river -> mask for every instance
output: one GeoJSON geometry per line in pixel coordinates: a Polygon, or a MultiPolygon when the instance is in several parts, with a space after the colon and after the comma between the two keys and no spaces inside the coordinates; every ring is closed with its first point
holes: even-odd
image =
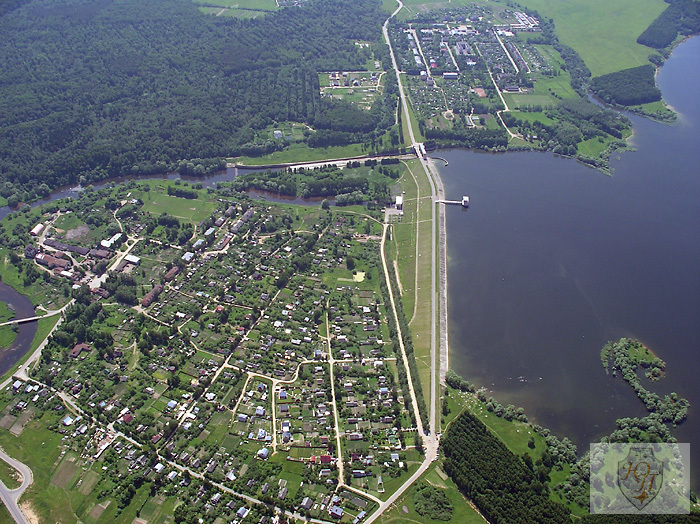
{"type": "MultiPolygon", "coordinates": [[[[649,388],[660,393],[675,391],[693,404],[687,421],[674,431],[679,440],[700,447],[700,382],[697,378],[700,359],[700,37],[695,37],[678,46],[656,79],[665,99],[681,114],[677,125],[669,126],[632,116],[635,134],[631,142],[638,151],[621,153],[610,161],[614,176],[608,176],[570,160],[543,153],[488,154],[461,150],[442,152],[450,166],[439,168],[449,199],[471,196],[470,209],[447,206],[450,367],[478,385],[487,387],[499,401],[525,407],[531,419],[574,441],[581,448],[615,429],[615,418],[646,414],[630,386],[605,374],[599,355],[604,342],[625,336],[640,339],[667,363],[667,377],[649,388]]],[[[692,469],[700,472],[700,453],[694,452],[692,469]]]]}
{"type": "MultiPolygon", "coordinates": [[[[30,321],[19,325],[17,336],[9,347],[0,350],[0,376],[4,375],[18,361],[24,356],[30,347],[37,330],[37,321],[30,321]]],[[[0,301],[7,303],[15,311],[15,319],[19,319],[32,317],[36,315],[35,310],[30,300],[25,296],[20,294],[11,287],[4,283],[0,282],[0,301]]]]}

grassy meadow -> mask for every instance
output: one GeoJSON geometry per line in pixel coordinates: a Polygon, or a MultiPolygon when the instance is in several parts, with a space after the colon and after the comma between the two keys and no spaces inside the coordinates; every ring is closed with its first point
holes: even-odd
{"type": "Polygon", "coordinates": [[[245,19],[257,18],[264,15],[269,12],[279,9],[275,0],[193,0],[195,4],[204,6],[199,8],[203,13],[215,16],[224,16],[245,19]]]}
{"type": "Polygon", "coordinates": [[[401,220],[393,225],[391,238],[387,243],[387,251],[388,259],[397,261],[395,268],[389,268],[398,272],[402,301],[406,318],[409,323],[413,340],[415,357],[426,405],[430,405],[430,348],[431,318],[430,286],[431,221],[431,210],[430,186],[421,166],[417,160],[406,161],[400,184],[404,192],[404,214],[401,220]]]}
{"type": "Polygon", "coordinates": [[[660,0],[619,0],[612,2],[605,0],[577,0],[566,2],[559,0],[522,0],[521,4],[538,11],[542,16],[551,17],[554,21],[560,41],[576,50],[592,72],[593,77],[645,64],[653,50],[636,43],[636,39],[665,8],[668,4],[660,0]]]}

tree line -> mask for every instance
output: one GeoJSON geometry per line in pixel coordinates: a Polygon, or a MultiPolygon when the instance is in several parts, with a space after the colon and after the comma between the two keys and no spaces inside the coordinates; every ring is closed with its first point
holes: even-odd
{"type": "Polygon", "coordinates": [[[549,500],[549,490],[545,484],[537,478],[531,466],[532,460],[527,464],[513,453],[482,423],[472,414],[465,411],[452,422],[440,443],[445,455],[444,470],[457,485],[464,495],[471,499],[488,521],[494,524],[513,524],[537,522],[543,524],[561,524],[570,522],[570,510],[560,503],[549,500]]]}
{"type": "Polygon", "coordinates": [[[366,160],[364,165],[372,170],[357,170],[362,164],[358,161],[349,163],[345,170],[331,165],[309,170],[301,168],[251,173],[238,176],[232,184],[232,188],[238,191],[255,189],[286,196],[299,196],[303,198],[325,197],[336,196],[336,203],[349,203],[348,198],[354,203],[369,200],[382,204],[390,200],[390,186],[399,175],[398,170],[381,165],[376,168],[377,160],[366,160]],[[359,199],[342,195],[359,195],[359,199]]]}
{"type": "Polygon", "coordinates": [[[430,128],[425,127],[421,121],[421,130],[426,138],[436,140],[443,142],[448,142],[465,147],[481,149],[491,149],[499,147],[507,147],[508,143],[508,137],[506,132],[503,128],[495,129],[490,129],[471,127],[458,123],[453,127],[449,129],[441,129],[436,127],[430,128]]]}
{"type": "Polygon", "coordinates": [[[650,47],[661,50],[666,48],[672,44],[680,32],[683,35],[690,35],[700,31],[700,2],[693,0],[665,0],[669,5],[650,25],[637,39],[637,43],[650,47]]]}

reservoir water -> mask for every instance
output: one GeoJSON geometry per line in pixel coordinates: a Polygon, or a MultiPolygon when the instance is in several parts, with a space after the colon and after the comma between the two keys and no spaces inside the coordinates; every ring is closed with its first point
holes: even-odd
{"type": "Polygon", "coordinates": [[[607,376],[600,362],[600,350],[606,341],[626,337],[638,338],[667,363],[667,377],[649,388],[660,393],[675,391],[692,403],[688,420],[674,431],[680,442],[690,442],[694,473],[700,472],[700,185],[700,37],[696,37],[679,46],[659,73],[658,83],[666,100],[681,114],[677,125],[669,126],[632,116],[635,134],[631,142],[638,151],[623,153],[611,161],[612,177],[569,160],[542,153],[488,154],[459,150],[440,153],[449,160],[449,167],[439,167],[448,198],[472,197],[469,210],[447,207],[450,367],[479,386],[486,386],[499,401],[525,407],[531,419],[574,441],[581,448],[615,429],[614,420],[623,416],[643,416],[646,412],[631,388],[620,379],[607,376]]]}

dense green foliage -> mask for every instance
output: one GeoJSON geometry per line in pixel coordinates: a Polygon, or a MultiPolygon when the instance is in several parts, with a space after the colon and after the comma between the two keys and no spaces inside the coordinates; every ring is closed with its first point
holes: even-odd
{"type": "Polygon", "coordinates": [[[0,16],[4,15],[4,14],[13,10],[22,5],[26,0],[0,0],[0,16]]]}
{"type": "Polygon", "coordinates": [[[360,168],[360,162],[354,162],[345,169],[341,169],[332,165],[311,169],[300,168],[275,171],[258,172],[239,175],[231,186],[235,189],[241,191],[256,189],[286,196],[299,196],[305,198],[337,196],[358,192],[366,197],[359,200],[370,200],[383,204],[391,199],[389,189],[392,181],[398,178],[399,174],[397,169],[383,166],[378,167],[374,170],[360,168]]]}
{"type": "Polygon", "coordinates": [[[476,389],[471,383],[459,375],[452,369],[448,369],[446,373],[446,384],[452,388],[460,391],[465,392],[475,393],[476,389]]]}
{"type": "Polygon", "coordinates": [[[448,141],[465,147],[476,148],[486,148],[507,147],[508,143],[508,136],[505,130],[501,128],[495,130],[482,128],[468,127],[465,125],[456,125],[450,129],[430,128],[425,128],[421,126],[424,136],[429,139],[434,139],[444,141],[448,141]]]}
{"type": "Polygon", "coordinates": [[[679,32],[684,35],[689,35],[700,31],[700,2],[696,0],[665,0],[670,4],[668,8],[662,12],[638,38],[637,43],[658,49],[662,49],[667,47],[673,43],[679,32]]]}
{"type": "Polygon", "coordinates": [[[475,417],[468,412],[464,412],[451,423],[440,444],[446,457],[444,465],[446,471],[465,495],[473,501],[488,521],[494,524],[506,523],[511,524],[538,522],[542,524],[557,523],[568,523],[570,519],[569,510],[561,504],[548,500],[548,488],[535,474],[533,470],[515,455],[475,417]]]}
{"type": "Polygon", "coordinates": [[[637,105],[661,100],[661,91],[655,86],[654,67],[650,64],[601,76],[594,79],[591,85],[592,90],[603,100],[610,103],[625,105],[637,105]]]}
{"type": "MultiPolygon", "coordinates": [[[[642,344],[637,341],[623,338],[616,342],[608,342],[601,352],[602,363],[614,374],[619,373],[625,381],[632,386],[640,400],[644,403],[649,412],[658,414],[663,422],[678,424],[682,422],[687,418],[689,403],[686,399],[678,397],[675,392],[662,398],[657,394],[648,390],[643,386],[637,372],[641,362],[634,355],[642,344]]],[[[651,367],[649,377],[658,378],[663,370],[665,364],[660,359],[656,359],[650,363],[644,362],[645,367],[651,367]]]]}
{"type": "Polygon", "coordinates": [[[32,0],[8,12],[17,2],[3,2],[4,15],[0,16],[0,74],[0,195],[17,194],[21,201],[35,198],[42,181],[52,187],[118,176],[155,173],[177,169],[181,160],[200,159],[180,167],[196,174],[217,166],[210,160],[240,154],[263,154],[283,147],[284,141],[272,141],[266,128],[280,121],[305,122],[326,132],[345,133],[344,140],[369,140],[385,132],[378,128],[393,122],[393,108],[380,97],[370,113],[350,105],[319,98],[318,70],[363,69],[371,50],[354,45],[357,40],[375,41],[380,33],[380,3],[375,0],[315,0],[300,8],[285,9],[251,21],[204,16],[189,0],[99,0],[91,2],[60,0],[32,0]]]}
{"type": "Polygon", "coordinates": [[[577,153],[577,145],[582,141],[597,137],[606,138],[610,136],[622,140],[624,131],[630,127],[629,119],[612,110],[604,109],[584,99],[566,99],[556,107],[545,110],[545,115],[555,122],[549,125],[536,121],[530,122],[522,120],[511,114],[507,113],[502,115],[505,123],[510,127],[517,127],[525,136],[536,136],[552,150],[556,153],[567,154],[575,157],[577,153]]]}
{"type": "Polygon", "coordinates": [[[453,507],[444,490],[439,489],[426,483],[417,486],[414,498],[415,511],[422,516],[426,516],[431,519],[436,520],[449,521],[452,517],[453,511],[453,507]]]}

